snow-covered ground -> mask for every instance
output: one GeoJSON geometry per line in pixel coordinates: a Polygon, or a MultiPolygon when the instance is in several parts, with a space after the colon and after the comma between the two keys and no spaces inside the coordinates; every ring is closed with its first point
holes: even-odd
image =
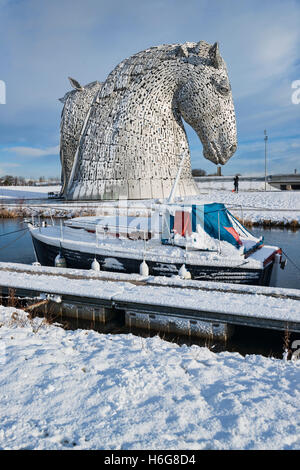
{"type": "MultiPolygon", "coordinates": [[[[234,188],[233,179],[234,181],[234,174],[230,177],[205,177],[198,179],[196,177],[196,183],[200,190],[223,190],[232,191],[234,188]]],[[[239,185],[239,191],[264,191],[265,187],[265,183],[264,179],[257,180],[251,179],[244,180],[240,176],[239,185]]],[[[281,191],[267,183],[266,187],[267,191],[281,191]]]]}
{"type": "Polygon", "coordinates": [[[45,324],[41,319],[28,320],[22,310],[0,307],[0,394],[0,448],[5,449],[269,449],[300,449],[299,404],[300,363],[252,355],[244,357],[237,353],[216,353],[199,346],[181,346],[166,342],[158,337],[143,338],[130,335],[105,335],[89,330],[66,331],[57,326],[45,324]]]}
{"type": "MultiPolygon", "coordinates": [[[[300,225],[300,191],[280,191],[274,190],[265,192],[255,186],[254,182],[245,181],[239,193],[232,192],[232,182],[222,182],[222,189],[212,189],[208,187],[201,186],[199,190],[200,194],[196,199],[199,203],[222,202],[237,216],[249,222],[262,224],[266,221],[277,223],[289,224],[295,220],[300,225]]],[[[96,201],[84,202],[51,201],[51,204],[47,200],[47,192],[59,192],[61,186],[52,186],[30,187],[15,186],[8,187],[0,186],[0,196],[1,206],[16,213],[20,212],[21,216],[28,216],[32,214],[64,216],[69,217],[92,214],[100,215],[114,206],[118,206],[118,202],[104,201],[100,203],[96,201]],[[45,202],[34,204],[26,205],[26,199],[34,199],[37,198],[45,198],[45,202]],[[5,199],[9,198],[18,199],[22,202],[14,205],[5,205],[5,199]]],[[[129,201],[130,209],[135,208],[142,214],[143,210],[155,205],[159,200],[147,201],[129,201]]],[[[195,198],[186,198],[185,202],[195,202],[195,198]]],[[[125,201],[121,201],[120,205],[124,207],[125,201]]]]}
{"type": "Polygon", "coordinates": [[[218,202],[223,203],[237,216],[253,223],[260,223],[266,221],[290,223],[294,220],[300,224],[300,191],[279,191],[265,192],[245,191],[236,193],[229,190],[203,190],[198,199],[208,202],[218,202]]]}
{"type": "Polygon", "coordinates": [[[228,205],[237,206],[241,206],[248,209],[259,209],[260,211],[267,210],[281,210],[300,211],[300,191],[287,191],[265,192],[250,192],[245,191],[236,193],[231,191],[213,190],[208,190],[200,194],[199,198],[207,201],[222,202],[228,205]]]}
{"type": "Polygon", "coordinates": [[[0,186],[0,199],[5,199],[9,198],[18,199],[45,198],[49,197],[48,196],[48,192],[59,192],[61,187],[58,185],[56,186],[0,186]]]}

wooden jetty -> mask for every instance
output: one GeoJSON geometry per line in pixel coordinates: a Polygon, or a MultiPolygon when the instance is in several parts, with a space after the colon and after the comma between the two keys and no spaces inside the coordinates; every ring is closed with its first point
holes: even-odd
{"type": "Polygon", "coordinates": [[[124,318],[125,323],[129,326],[203,337],[227,338],[231,335],[235,325],[293,332],[300,332],[300,290],[270,287],[241,285],[188,280],[183,280],[177,277],[172,278],[123,274],[117,273],[46,267],[8,263],[0,263],[0,287],[2,296],[9,296],[13,290],[15,297],[29,298],[45,311],[54,311],[64,317],[69,317],[106,323],[115,318],[124,318]]]}

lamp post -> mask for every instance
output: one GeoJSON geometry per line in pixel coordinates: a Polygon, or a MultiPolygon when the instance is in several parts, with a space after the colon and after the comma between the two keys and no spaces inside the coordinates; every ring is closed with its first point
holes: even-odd
{"type": "Polygon", "coordinates": [[[265,143],[265,190],[266,192],[267,180],[267,143],[268,139],[267,132],[268,131],[264,130],[264,135],[265,135],[264,139],[265,143]]]}

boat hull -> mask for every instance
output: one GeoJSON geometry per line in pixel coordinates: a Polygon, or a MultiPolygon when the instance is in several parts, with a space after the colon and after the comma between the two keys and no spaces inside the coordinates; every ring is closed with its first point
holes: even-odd
{"type": "MultiPolygon", "coordinates": [[[[245,266],[232,267],[224,266],[186,264],[186,268],[191,274],[192,279],[197,280],[223,282],[252,285],[263,285],[268,286],[270,282],[273,265],[273,261],[270,261],[267,266],[257,269],[245,268],[245,266]]],[[[91,265],[95,257],[94,253],[83,252],[62,247],[61,249],[57,246],[48,244],[32,236],[33,243],[37,259],[44,266],[55,266],[55,259],[59,252],[63,255],[66,261],[67,267],[78,269],[91,269],[91,265]]],[[[142,259],[135,259],[124,256],[116,255],[112,253],[111,256],[98,254],[97,253],[96,258],[100,265],[101,271],[106,271],[128,273],[139,273],[142,259]]],[[[151,260],[145,259],[149,268],[149,275],[162,276],[168,276],[177,275],[182,264],[161,262],[151,260]]]]}

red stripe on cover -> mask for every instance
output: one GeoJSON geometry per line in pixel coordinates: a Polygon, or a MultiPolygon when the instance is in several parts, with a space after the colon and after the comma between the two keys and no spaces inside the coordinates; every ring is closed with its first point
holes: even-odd
{"type": "Polygon", "coordinates": [[[186,235],[186,234],[190,235],[192,233],[192,229],[190,213],[188,212],[181,211],[177,211],[175,212],[174,223],[174,231],[182,236],[186,235]]]}
{"type": "Polygon", "coordinates": [[[240,239],[239,235],[233,227],[224,227],[234,238],[238,243],[240,245],[242,245],[242,241],[240,239]]]}

